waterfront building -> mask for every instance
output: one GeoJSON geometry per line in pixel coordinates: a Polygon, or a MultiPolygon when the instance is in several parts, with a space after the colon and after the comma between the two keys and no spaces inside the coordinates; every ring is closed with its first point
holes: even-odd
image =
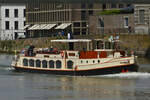
{"type": "Polygon", "coordinates": [[[138,6],[141,5],[146,5],[143,3],[150,3],[150,1],[148,0],[133,0],[135,1],[127,0],[106,0],[108,1],[102,0],[90,0],[64,0],[66,1],[58,0],[21,0],[23,1],[15,0],[14,1],[10,0],[6,1],[2,0],[0,2],[4,3],[5,2],[17,4],[15,3],[24,3],[26,6],[26,24],[24,28],[25,28],[26,32],[26,37],[44,37],[53,36],[66,35],[69,33],[76,35],[98,34],[107,33],[140,33],[147,33],[149,32],[149,28],[147,27],[149,22],[147,22],[149,17],[147,17],[148,10],[144,10],[145,14],[140,14],[138,8],[143,9],[141,8],[146,6],[138,6]],[[126,8],[133,6],[132,7],[134,6],[135,12],[131,13],[113,15],[101,15],[100,13],[107,10],[118,10],[126,8]],[[146,24],[137,23],[139,20],[139,18],[144,20],[146,24]],[[139,17],[142,15],[144,15],[144,17],[139,17]],[[144,32],[143,30],[144,27],[144,32]]]}
{"type": "MultiPolygon", "coordinates": [[[[26,27],[27,29],[28,37],[33,37],[50,36],[54,36],[59,35],[59,31],[60,33],[63,29],[66,35],[68,32],[71,32],[75,35],[85,35],[90,34],[95,32],[91,31],[96,29],[95,28],[89,25],[94,22],[93,21],[95,22],[95,19],[91,20],[90,21],[90,17],[95,16],[99,16],[101,11],[113,9],[120,9],[131,6],[133,4],[127,2],[111,3],[105,3],[101,2],[97,3],[93,2],[92,3],[90,2],[84,3],[86,2],[68,3],[64,3],[46,2],[41,2],[41,0],[37,0],[37,2],[27,2],[26,9],[27,21],[27,25],[30,27],[26,27]]],[[[97,29],[95,30],[100,30],[96,27],[97,29]]],[[[97,22],[94,24],[98,23],[98,19],[97,22]]]]}
{"type": "Polygon", "coordinates": [[[135,19],[134,17],[135,21],[135,33],[142,34],[150,34],[150,4],[135,4],[134,7],[134,13],[135,19]]]}
{"type": "Polygon", "coordinates": [[[25,9],[25,4],[8,3],[4,3],[0,5],[0,39],[3,40],[12,40],[23,37],[24,38],[25,38],[24,36],[25,32],[24,28],[25,24],[25,19],[26,21],[25,14],[26,16],[25,9]]]}

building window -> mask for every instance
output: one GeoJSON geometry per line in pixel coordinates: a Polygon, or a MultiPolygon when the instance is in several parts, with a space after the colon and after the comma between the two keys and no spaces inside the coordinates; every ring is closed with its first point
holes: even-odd
{"type": "Polygon", "coordinates": [[[123,4],[119,4],[119,8],[124,8],[124,5],[123,4]]]}
{"type": "Polygon", "coordinates": [[[84,9],[86,8],[86,4],[84,3],[85,4],[81,4],[81,8],[84,9]]]}
{"type": "Polygon", "coordinates": [[[103,10],[106,9],[106,4],[102,4],[102,8],[103,10]]]}
{"type": "Polygon", "coordinates": [[[7,30],[11,29],[9,27],[9,21],[6,21],[5,24],[5,29],[7,30]]]}
{"type": "Polygon", "coordinates": [[[124,20],[124,27],[127,28],[128,28],[129,24],[129,20],[128,17],[125,17],[124,20]]]}
{"type": "Polygon", "coordinates": [[[87,5],[89,6],[88,7],[89,9],[93,9],[93,4],[91,3],[87,5]]]}
{"type": "Polygon", "coordinates": [[[93,10],[89,10],[89,15],[93,15],[93,10]]]}
{"type": "Polygon", "coordinates": [[[132,4],[127,4],[127,7],[130,7],[131,5],[132,4]]]}
{"type": "Polygon", "coordinates": [[[80,27],[80,22],[74,22],[73,25],[75,27],[80,27]]]}
{"type": "Polygon", "coordinates": [[[86,35],[86,33],[87,29],[85,28],[86,29],[82,29],[82,35],[86,35]]]}
{"type": "Polygon", "coordinates": [[[145,10],[139,10],[139,22],[140,24],[144,24],[145,23],[144,18],[145,10]]]}
{"type": "Polygon", "coordinates": [[[18,17],[18,9],[14,9],[14,17],[18,17]]]}
{"type": "Polygon", "coordinates": [[[17,29],[18,31],[18,21],[15,21],[14,26],[16,31],[17,29]]]}
{"type": "Polygon", "coordinates": [[[81,20],[86,20],[86,11],[81,11],[81,20]]]}
{"type": "Polygon", "coordinates": [[[26,9],[24,9],[23,14],[24,12],[24,17],[26,17],[26,9]]]}
{"type": "Polygon", "coordinates": [[[9,17],[9,9],[5,9],[5,17],[9,17]]]}
{"type": "Polygon", "coordinates": [[[26,25],[26,21],[24,21],[24,27],[26,25]]]}
{"type": "Polygon", "coordinates": [[[116,4],[111,4],[111,8],[117,8],[116,4]]]}

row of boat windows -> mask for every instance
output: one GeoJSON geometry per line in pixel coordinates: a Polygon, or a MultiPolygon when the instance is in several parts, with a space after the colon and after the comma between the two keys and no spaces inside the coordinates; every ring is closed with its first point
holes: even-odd
{"type": "MultiPolygon", "coordinates": [[[[55,64],[56,64],[56,68],[60,69],[61,67],[62,69],[62,62],[59,60],[55,61],[51,60],[50,61],[42,60],[43,61],[30,59],[29,60],[27,59],[23,59],[23,66],[27,66],[41,68],[41,67],[44,68],[55,68],[55,64]]],[[[67,60],[67,68],[69,69],[73,69],[73,62],[69,60],[68,62],[67,60]]]]}
{"type": "MultiPolygon", "coordinates": [[[[94,61],[93,59],[93,64],[96,63],[95,59],[94,61]]],[[[100,60],[97,60],[97,63],[100,63],[100,60]]],[[[86,62],[87,63],[89,63],[88,59],[86,62]]],[[[83,63],[82,59],[81,62],[82,63],[83,63]]]]}

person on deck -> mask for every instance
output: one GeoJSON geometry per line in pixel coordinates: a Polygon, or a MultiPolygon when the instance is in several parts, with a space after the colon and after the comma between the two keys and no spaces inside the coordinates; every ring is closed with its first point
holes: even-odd
{"type": "Polygon", "coordinates": [[[68,39],[71,39],[71,35],[72,34],[68,33],[68,39]]]}

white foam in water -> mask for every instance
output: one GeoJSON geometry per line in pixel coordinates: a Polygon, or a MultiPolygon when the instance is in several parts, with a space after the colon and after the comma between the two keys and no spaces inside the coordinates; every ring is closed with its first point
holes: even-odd
{"type": "Polygon", "coordinates": [[[5,70],[14,70],[14,68],[12,67],[9,67],[5,68],[5,70]]]}
{"type": "Polygon", "coordinates": [[[117,78],[115,77],[122,78],[150,78],[150,73],[145,73],[147,72],[143,73],[145,72],[130,72],[132,73],[127,73],[113,74],[107,75],[103,75],[100,77],[104,77],[117,78]]]}

